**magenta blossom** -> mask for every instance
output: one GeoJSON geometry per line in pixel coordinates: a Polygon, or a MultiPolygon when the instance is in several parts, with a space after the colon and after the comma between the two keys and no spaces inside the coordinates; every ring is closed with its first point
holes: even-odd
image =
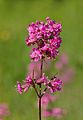
{"type": "Polygon", "coordinates": [[[24,92],[28,92],[27,91],[32,84],[32,78],[29,76],[27,76],[25,80],[24,79],[22,86],[18,81],[17,84],[17,90],[21,95],[24,90],[24,92]]]}
{"type": "MultiPolygon", "coordinates": [[[[49,89],[51,93],[58,91],[60,91],[62,87],[62,81],[57,78],[55,78],[55,77],[50,80],[49,81],[48,77],[46,77],[44,73],[43,73],[42,77],[37,79],[34,79],[34,83],[39,84],[37,85],[44,84],[46,87],[46,89],[49,89]]],[[[32,76],[27,76],[25,80],[24,79],[22,86],[18,81],[17,84],[18,84],[17,86],[17,90],[21,95],[22,93],[22,91],[27,92],[27,91],[31,85],[32,87],[33,85],[33,81],[31,77],[32,76]]]]}
{"type": "Polygon", "coordinates": [[[58,118],[56,119],[60,119],[65,113],[65,110],[61,108],[53,108],[51,114],[52,116],[58,118]]]}
{"type": "Polygon", "coordinates": [[[29,35],[26,39],[26,42],[27,46],[33,45],[36,44],[36,48],[34,48],[30,56],[32,60],[36,61],[34,62],[41,60],[43,58],[47,57],[48,59],[55,58],[56,58],[56,57],[58,54],[58,48],[59,48],[62,41],[59,35],[60,35],[60,34],[62,27],[60,23],[56,23],[53,19],[52,21],[48,16],[46,19],[46,23],[38,21],[35,22],[37,23],[31,23],[28,27],[27,29],[29,33],[29,35]]]}
{"type": "MultiPolygon", "coordinates": [[[[62,27],[60,23],[56,23],[53,19],[52,21],[48,16],[46,19],[46,23],[44,22],[36,21],[36,23],[31,23],[28,27],[27,29],[29,33],[28,38],[26,38],[26,42],[27,46],[34,45],[35,43],[35,48],[33,48],[31,53],[30,55],[31,59],[35,62],[41,61],[42,63],[42,67],[43,65],[43,63],[47,57],[47,59],[53,59],[51,58],[55,59],[58,54],[58,48],[59,48],[62,41],[60,37],[60,34],[62,27]]],[[[48,87],[49,88],[51,92],[55,92],[61,89],[61,84],[62,84],[61,80],[57,79],[58,78],[54,79],[51,79],[51,81],[48,79],[42,71],[42,69],[43,68],[38,68],[38,73],[40,69],[40,71],[39,76],[36,71],[35,73],[34,66],[32,66],[33,70],[31,71],[34,71],[34,75],[33,72],[29,73],[29,75],[24,81],[22,85],[18,82],[18,84],[17,89],[20,94],[22,94],[22,91],[26,92],[29,88],[31,85],[35,88],[34,84],[36,83],[37,85],[44,84],[46,88],[45,89],[46,91],[48,87]],[[38,76],[38,77],[36,76],[37,74],[38,76]]],[[[36,92],[38,95],[37,91],[36,92]]],[[[41,64],[40,65],[41,67],[41,64]]]]}
{"type": "Polygon", "coordinates": [[[32,78],[29,76],[27,76],[22,85],[22,90],[23,88],[24,92],[28,92],[27,91],[32,84],[32,78]]]}
{"type": "Polygon", "coordinates": [[[31,59],[35,61],[35,62],[39,61],[42,57],[42,55],[39,49],[36,49],[34,48],[32,53],[30,55],[31,59]]]}
{"type": "Polygon", "coordinates": [[[36,80],[37,85],[38,84],[42,84],[43,83],[45,85],[47,85],[48,81],[48,77],[46,77],[44,73],[43,73],[42,77],[36,80]]]}
{"type": "Polygon", "coordinates": [[[22,93],[22,88],[20,82],[17,81],[17,90],[21,95],[22,93]]]}
{"type": "Polygon", "coordinates": [[[42,113],[44,117],[54,117],[58,119],[61,119],[64,114],[65,116],[65,110],[61,108],[54,108],[50,110],[49,109],[43,110],[43,113],[42,113]]]}
{"type": "Polygon", "coordinates": [[[62,87],[62,81],[61,80],[56,78],[55,76],[54,79],[53,77],[49,83],[48,88],[49,88],[51,93],[58,91],[60,91],[62,87]]]}
{"type": "MultiPolygon", "coordinates": [[[[27,92],[30,87],[32,86],[34,89],[39,101],[39,120],[41,120],[41,110],[42,106],[40,106],[44,103],[48,104],[49,101],[53,100],[53,98],[49,96],[48,95],[48,100],[46,97],[43,102],[42,99],[42,98],[46,93],[47,91],[52,93],[58,91],[60,91],[62,86],[62,81],[59,79],[55,77],[54,77],[51,79],[50,79],[43,73],[43,69],[44,63],[46,59],[55,59],[59,52],[58,50],[61,44],[62,40],[60,36],[60,32],[62,31],[62,26],[61,24],[56,22],[48,17],[47,17],[45,22],[36,21],[36,23],[31,23],[28,27],[27,29],[29,34],[28,33],[28,37],[26,39],[26,45],[29,46],[34,45],[34,48],[32,48],[32,53],[31,51],[30,57],[33,63],[34,62],[40,62],[39,66],[39,68],[37,64],[37,66],[32,65],[32,68],[30,68],[31,72],[29,70],[29,73],[21,85],[18,81],[17,84],[17,90],[21,95],[23,91],[26,92],[27,92]],[[36,67],[36,71],[35,69],[36,67]]],[[[50,112],[46,111],[47,116],[51,115],[50,114],[50,112]]]]}
{"type": "Polygon", "coordinates": [[[10,114],[8,106],[6,103],[1,103],[0,106],[0,120],[3,120],[4,117],[9,115],[10,114]]]}

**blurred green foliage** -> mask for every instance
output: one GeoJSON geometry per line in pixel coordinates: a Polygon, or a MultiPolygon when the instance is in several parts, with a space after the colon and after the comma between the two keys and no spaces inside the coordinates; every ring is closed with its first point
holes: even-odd
{"type": "Polygon", "coordinates": [[[19,95],[16,91],[15,87],[16,83],[17,80],[21,81],[24,79],[27,72],[28,65],[30,61],[28,54],[31,48],[27,48],[25,44],[25,38],[27,34],[26,28],[29,23],[34,22],[37,20],[45,20],[46,17],[49,16],[53,19],[57,21],[62,23],[63,27],[62,35],[63,41],[60,52],[66,51],[68,54],[70,58],[70,64],[75,68],[76,74],[74,79],[71,84],[67,85],[64,89],[64,91],[61,95],[60,99],[56,102],[55,101],[55,106],[59,106],[64,108],[68,111],[67,115],[62,119],[65,120],[82,120],[83,118],[83,97],[82,93],[83,87],[83,56],[83,22],[83,12],[82,14],[83,8],[83,0],[0,0],[0,103],[4,102],[8,103],[11,114],[10,116],[5,119],[6,120],[35,120],[38,118],[37,115],[38,109],[37,111],[36,103],[37,99],[33,90],[31,88],[28,93],[23,95],[19,95]]]}

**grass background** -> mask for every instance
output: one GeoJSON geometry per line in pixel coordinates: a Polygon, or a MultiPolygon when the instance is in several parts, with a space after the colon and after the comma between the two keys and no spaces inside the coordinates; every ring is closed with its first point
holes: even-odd
{"type": "Polygon", "coordinates": [[[4,102],[8,103],[11,114],[9,117],[5,118],[5,120],[37,120],[37,111],[36,104],[35,104],[37,99],[35,95],[33,90],[29,90],[28,94],[20,95],[18,94],[15,89],[16,82],[17,80],[22,81],[25,77],[27,70],[28,65],[30,61],[29,57],[28,57],[30,49],[26,47],[25,42],[25,38],[27,34],[26,28],[29,23],[34,22],[37,20],[45,20],[46,17],[49,16],[57,21],[62,22],[63,28],[62,34],[63,42],[61,48],[61,52],[65,51],[69,55],[70,63],[75,69],[76,74],[71,84],[68,84],[68,85],[64,87],[64,91],[61,95],[60,99],[56,102],[55,101],[55,106],[62,107],[66,109],[67,109],[68,113],[67,114],[63,119],[64,120],[82,120],[83,118],[83,12],[82,14],[83,8],[83,0],[0,0],[0,103],[4,102]]]}

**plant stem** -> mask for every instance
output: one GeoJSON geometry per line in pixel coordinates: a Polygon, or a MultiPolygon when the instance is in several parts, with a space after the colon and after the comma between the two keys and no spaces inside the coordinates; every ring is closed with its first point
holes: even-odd
{"type": "Polygon", "coordinates": [[[41,95],[39,98],[39,120],[41,120],[41,95]]]}
{"type": "Polygon", "coordinates": [[[41,97],[44,95],[47,89],[47,86],[43,91],[41,95],[41,97]]]}
{"type": "Polygon", "coordinates": [[[35,85],[34,80],[34,69],[33,72],[33,76],[32,80],[33,84],[33,87],[38,97],[39,97],[38,91],[35,85]]]}
{"type": "MultiPolygon", "coordinates": [[[[41,94],[41,87],[42,87],[40,83],[39,88],[40,88],[39,91],[39,120],[41,120],[41,97],[42,99],[41,94]]],[[[40,77],[42,77],[43,64],[43,58],[41,61],[41,66],[40,71],[41,69],[40,77]]]]}

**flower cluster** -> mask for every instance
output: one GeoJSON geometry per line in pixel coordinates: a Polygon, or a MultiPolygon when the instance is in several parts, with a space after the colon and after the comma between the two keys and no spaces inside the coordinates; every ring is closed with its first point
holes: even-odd
{"type": "Polygon", "coordinates": [[[29,88],[32,84],[33,82],[32,83],[32,78],[29,76],[27,76],[25,80],[24,80],[22,85],[21,86],[20,82],[17,81],[17,90],[21,95],[23,91],[26,92],[27,92],[29,88]]]}
{"type": "Polygon", "coordinates": [[[49,83],[49,86],[48,86],[50,90],[51,93],[58,91],[60,91],[62,87],[62,81],[59,79],[55,77],[54,78],[53,77],[49,83]]]}
{"type": "Polygon", "coordinates": [[[55,108],[51,110],[44,110],[43,112],[43,116],[46,117],[53,117],[59,119],[63,118],[61,117],[65,115],[65,110],[61,108],[55,108]]]}
{"type": "Polygon", "coordinates": [[[30,55],[31,59],[35,61],[38,61],[42,59],[43,58],[47,57],[48,59],[55,58],[56,58],[56,57],[58,54],[58,48],[59,48],[62,41],[60,35],[61,30],[62,28],[61,24],[56,22],[53,20],[51,20],[48,16],[46,19],[46,23],[38,21],[35,22],[37,23],[31,23],[28,27],[27,29],[29,33],[29,35],[26,39],[26,42],[27,46],[34,45],[35,43],[36,47],[34,49],[33,47],[32,53],[30,55]]]}
{"type": "MultiPolygon", "coordinates": [[[[48,17],[47,17],[45,22],[36,21],[36,23],[31,23],[28,27],[27,29],[29,33],[29,35],[26,39],[26,42],[27,46],[30,46],[35,44],[36,45],[35,48],[32,49],[32,53],[30,55],[31,59],[35,62],[36,61],[38,62],[40,60],[44,62],[44,61],[47,57],[47,59],[55,58],[58,53],[58,48],[59,48],[62,41],[59,35],[60,35],[61,30],[62,28],[61,24],[58,23],[53,20],[52,20],[48,17]]],[[[42,70],[41,69],[41,68],[36,66],[36,70],[37,69],[39,70],[36,72],[33,67],[35,66],[33,64],[32,66],[33,70],[30,68],[32,71],[34,70],[34,77],[33,75],[33,71],[32,74],[30,71],[30,75],[27,75],[27,76],[23,82],[22,86],[19,82],[17,82],[18,86],[17,84],[17,90],[21,95],[23,90],[25,92],[30,88],[28,87],[33,86],[35,89],[35,85],[39,85],[42,84],[44,85],[46,90],[49,89],[51,93],[61,90],[62,81],[55,77],[49,80],[47,76],[42,72],[42,75],[40,75],[42,70]],[[36,73],[38,73],[37,75],[36,77],[36,73]]],[[[37,64],[40,66],[42,65],[37,64]]]]}
{"type": "Polygon", "coordinates": [[[27,91],[31,85],[32,86],[35,87],[33,86],[35,82],[35,86],[37,84],[38,85],[43,84],[44,85],[46,90],[48,89],[51,93],[58,91],[60,91],[62,86],[62,81],[60,79],[56,78],[55,77],[50,80],[48,79],[49,78],[44,75],[46,74],[42,74],[42,77],[41,77],[37,79],[32,80],[34,79],[30,77],[32,76],[29,75],[27,76],[25,80],[24,80],[22,85],[21,86],[20,82],[17,81],[17,90],[21,95],[23,91],[26,92],[27,92],[27,91]]]}
{"type": "MultiPolygon", "coordinates": [[[[30,55],[32,62],[32,63],[29,67],[29,73],[26,77],[22,84],[19,82],[17,82],[17,90],[21,95],[23,92],[27,92],[30,87],[33,87],[38,97],[39,101],[39,119],[41,119],[41,104],[44,94],[45,96],[47,92],[54,93],[52,92],[60,91],[62,86],[62,81],[56,77],[54,76],[53,78],[49,79],[43,72],[44,61],[45,62],[47,61],[45,60],[55,59],[58,54],[58,48],[59,48],[62,41],[60,35],[61,30],[62,28],[61,24],[56,22],[48,17],[47,17],[45,22],[36,21],[36,23],[31,23],[28,27],[27,29],[29,33],[28,37],[26,38],[26,42],[27,46],[35,45],[34,49],[33,47],[32,50],[32,51],[30,55]]],[[[44,103],[49,103],[49,101],[53,101],[54,98],[49,96],[47,99],[44,99],[44,103]]],[[[51,111],[52,115],[55,112],[54,109],[52,113],[51,111]]]]}
{"type": "Polygon", "coordinates": [[[0,103],[0,120],[3,120],[4,117],[9,115],[10,114],[8,106],[6,103],[2,103],[1,105],[0,103]]]}

